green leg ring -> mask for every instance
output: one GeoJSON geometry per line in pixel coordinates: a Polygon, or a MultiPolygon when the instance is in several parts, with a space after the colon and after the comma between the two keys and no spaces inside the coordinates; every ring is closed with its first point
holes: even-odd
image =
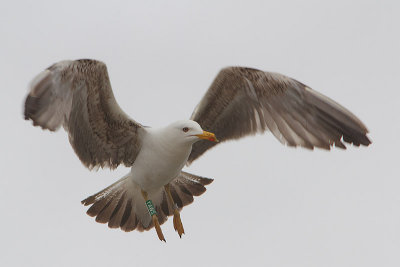
{"type": "Polygon", "coordinates": [[[151,200],[147,200],[146,203],[147,208],[150,215],[151,216],[155,215],[157,213],[153,204],[151,200]]]}

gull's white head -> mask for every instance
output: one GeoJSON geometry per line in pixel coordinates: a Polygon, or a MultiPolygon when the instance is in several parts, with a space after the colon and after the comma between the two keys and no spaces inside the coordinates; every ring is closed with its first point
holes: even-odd
{"type": "Polygon", "coordinates": [[[192,144],[202,139],[218,142],[218,141],[214,134],[209,132],[204,131],[198,123],[194,121],[190,120],[181,120],[176,122],[175,122],[167,126],[168,130],[173,134],[176,139],[179,139],[192,144]]]}

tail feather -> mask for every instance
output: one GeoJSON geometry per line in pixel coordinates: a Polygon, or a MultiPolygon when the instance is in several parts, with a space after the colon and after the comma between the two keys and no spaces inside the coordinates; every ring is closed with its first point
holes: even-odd
{"type": "Polygon", "coordinates": [[[138,220],[137,217],[133,211],[132,200],[132,198],[130,198],[127,202],[125,210],[121,221],[120,226],[123,231],[129,232],[135,230],[138,224],[138,220]]]}
{"type": "Polygon", "coordinates": [[[111,228],[119,228],[121,223],[122,217],[125,210],[126,204],[127,199],[126,198],[127,193],[125,190],[122,195],[117,204],[117,205],[111,215],[108,225],[111,228]]]}
{"type": "MultiPolygon", "coordinates": [[[[135,230],[142,231],[147,231],[154,227],[153,223],[149,214],[142,196],[140,187],[130,179],[130,173],[120,180],[101,191],[83,200],[82,204],[86,206],[91,205],[91,207],[87,210],[87,214],[92,217],[96,217],[96,222],[103,223],[108,223],[109,228],[119,228],[127,232],[135,230]]],[[[214,180],[187,173],[182,171],[178,177],[173,180],[170,184],[171,192],[174,202],[180,210],[185,206],[190,204],[194,201],[193,196],[198,196],[206,191],[205,185],[209,184],[214,180]]],[[[168,200],[167,195],[163,187],[153,192],[149,192],[149,199],[151,199],[155,207],[160,225],[167,221],[168,217],[173,215],[173,206],[168,200]]]]}

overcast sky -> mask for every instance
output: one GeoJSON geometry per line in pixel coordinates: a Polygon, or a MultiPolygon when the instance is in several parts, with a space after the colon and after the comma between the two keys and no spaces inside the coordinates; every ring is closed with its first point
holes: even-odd
{"type": "Polygon", "coordinates": [[[400,266],[400,201],[399,148],[400,6],[398,1],[171,1],[70,1],[2,1],[0,9],[0,59],[2,129],[1,133],[0,226],[0,266],[306,266],[400,266]],[[283,73],[334,99],[355,113],[368,126],[373,144],[367,148],[350,147],[345,151],[334,149],[330,152],[288,148],[280,144],[270,133],[220,145],[207,153],[186,170],[215,180],[204,194],[180,213],[186,233],[181,240],[169,220],[162,227],[167,240],[166,244],[159,241],[154,230],[143,233],[109,229],[85,214],[86,208],[79,204],[81,200],[114,182],[128,172],[128,168],[90,172],[79,161],[68,142],[65,132],[50,133],[33,126],[22,118],[22,107],[29,83],[35,75],[53,63],[63,59],[98,58],[106,63],[116,98],[120,105],[132,118],[145,125],[160,126],[188,117],[220,69],[225,66],[240,65],[283,73]]]}

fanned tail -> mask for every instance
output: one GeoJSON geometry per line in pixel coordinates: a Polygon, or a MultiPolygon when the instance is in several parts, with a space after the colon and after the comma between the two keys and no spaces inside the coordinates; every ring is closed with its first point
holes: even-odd
{"type": "MultiPolygon", "coordinates": [[[[108,223],[109,228],[119,228],[127,232],[135,230],[142,231],[149,230],[155,226],[147,210],[146,205],[142,196],[140,186],[135,183],[131,178],[130,173],[115,183],[95,194],[85,199],[81,203],[86,206],[92,205],[87,211],[88,216],[96,217],[96,222],[103,223],[108,223]]],[[[199,196],[206,191],[205,186],[211,183],[213,179],[206,178],[198,176],[182,171],[179,176],[170,183],[170,188],[173,199],[179,209],[181,209],[185,206],[191,204],[194,196],[199,196]]],[[[163,187],[158,190],[153,192],[148,192],[149,199],[151,199],[155,207],[160,225],[164,223],[169,216],[173,215],[173,206],[167,200],[167,196],[163,187]]]]}

